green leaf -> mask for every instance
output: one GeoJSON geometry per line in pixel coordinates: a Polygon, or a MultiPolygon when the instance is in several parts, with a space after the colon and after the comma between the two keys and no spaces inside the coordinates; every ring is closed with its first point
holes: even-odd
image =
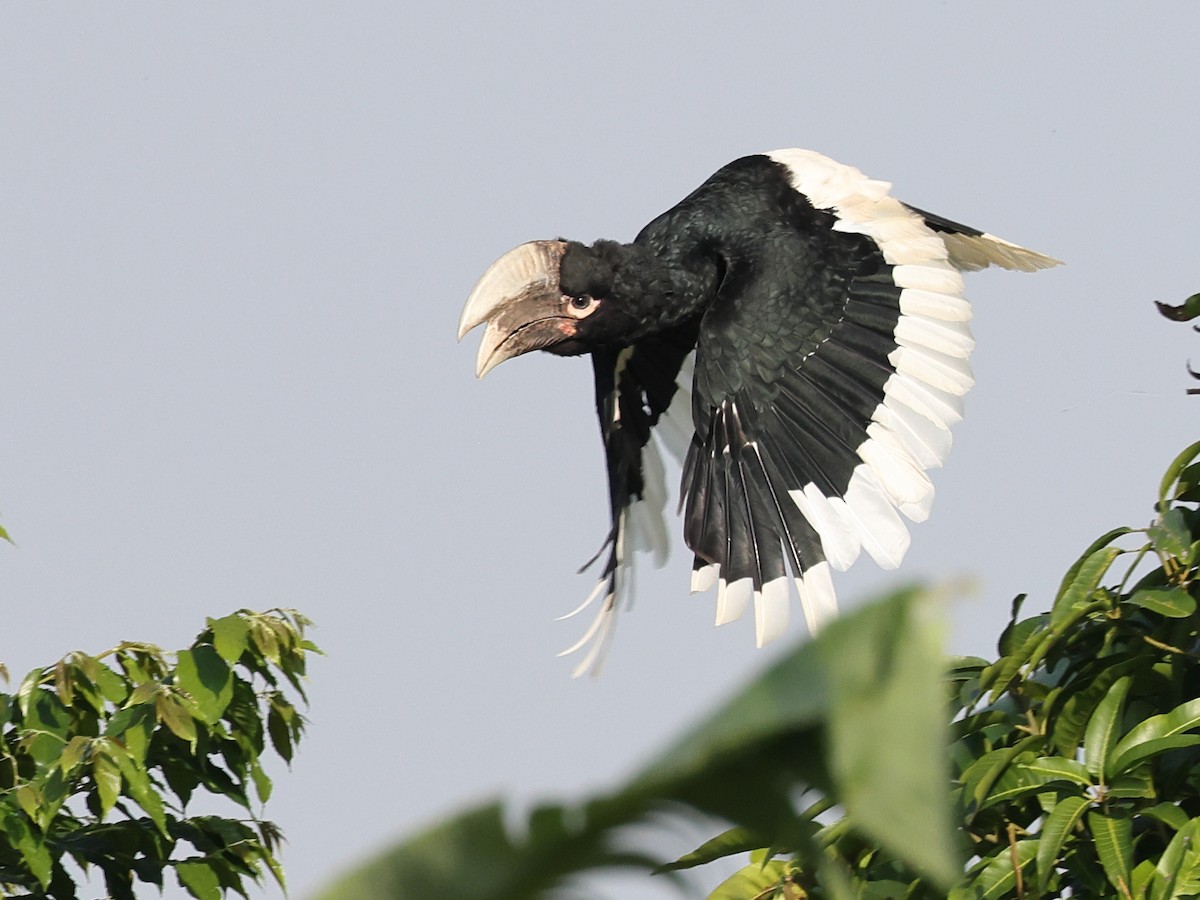
{"type": "Polygon", "coordinates": [[[155,681],[146,681],[137,685],[129,695],[125,702],[126,708],[150,702],[155,699],[163,689],[162,685],[155,681]]]}
{"type": "Polygon", "coordinates": [[[1123,657],[1115,656],[1106,660],[1106,665],[1085,682],[1081,689],[1077,686],[1062,704],[1061,712],[1051,719],[1051,740],[1054,747],[1062,757],[1076,757],[1087,726],[1096,708],[1109,693],[1114,683],[1121,677],[1138,669],[1146,657],[1138,654],[1128,654],[1123,657]]]}
{"type": "Polygon", "coordinates": [[[1175,831],[1180,830],[1190,821],[1186,813],[1175,803],[1164,802],[1140,811],[1140,815],[1153,817],[1167,825],[1175,831]]]}
{"type": "Polygon", "coordinates": [[[1151,887],[1151,900],[1168,900],[1187,895],[1181,892],[1180,888],[1187,889],[1191,886],[1181,884],[1196,868],[1200,830],[1200,819],[1192,819],[1185,822],[1177,831],[1157,862],[1156,875],[1151,887]]]}
{"type": "Polygon", "coordinates": [[[1192,734],[1180,734],[1167,737],[1150,739],[1132,746],[1123,754],[1119,752],[1120,743],[1113,753],[1114,761],[1111,767],[1111,773],[1114,778],[1127,770],[1135,767],[1145,759],[1171,750],[1200,745],[1200,735],[1192,734]]]}
{"type": "Polygon", "coordinates": [[[1157,875],[1154,864],[1150,859],[1145,859],[1134,866],[1131,875],[1131,892],[1133,896],[1140,899],[1148,897],[1150,884],[1157,875]]]}
{"type": "Polygon", "coordinates": [[[297,714],[290,704],[272,699],[268,713],[267,724],[268,735],[275,750],[284,761],[290,763],[294,754],[292,721],[297,714]]]}
{"type": "Polygon", "coordinates": [[[562,884],[570,874],[602,867],[615,859],[607,841],[613,829],[636,819],[643,812],[640,804],[627,805],[618,802],[590,804],[583,808],[543,807],[534,812],[525,835],[515,837],[507,828],[498,802],[466,811],[415,836],[336,881],[317,896],[318,900],[375,900],[382,897],[410,898],[467,897],[479,900],[531,900],[562,884]]]}
{"type": "Polygon", "coordinates": [[[1075,760],[1062,757],[1041,757],[1030,762],[1024,763],[1021,768],[1040,778],[1042,785],[1054,781],[1066,781],[1087,787],[1093,783],[1087,768],[1075,760]]]}
{"type": "Polygon", "coordinates": [[[176,683],[191,696],[196,706],[197,718],[210,725],[219,721],[233,696],[233,675],[223,658],[212,646],[200,645],[191,650],[180,651],[177,656],[176,683]]]}
{"type": "Polygon", "coordinates": [[[738,871],[724,881],[708,896],[708,900],[750,900],[757,897],[768,896],[765,891],[783,883],[790,870],[789,864],[781,860],[773,860],[763,864],[754,863],[738,871]]]}
{"type": "Polygon", "coordinates": [[[1057,625],[1069,618],[1071,614],[1086,605],[1113,563],[1124,551],[1118,547],[1106,546],[1110,542],[1123,534],[1129,533],[1130,529],[1114,529],[1094,543],[1085,556],[1073,567],[1064,580],[1051,612],[1051,625],[1057,625]]]}
{"type": "Polygon", "coordinates": [[[1037,843],[1036,857],[1037,863],[1037,882],[1039,891],[1045,892],[1049,880],[1059,859],[1060,851],[1087,809],[1091,806],[1091,801],[1086,797],[1076,795],[1065,797],[1059,801],[1045,818],[1037,843]]]}
{"type": "Polygon", "coordinates": [[[657,871],[670,871],[686,869],[705,864],[726,857],[759,849],[769,842],[761,836],[743,827],[735,827],[706,842],[695,850],[670,863],[660,867],[657,871]]]}
{"type": "Polygon", "coordinates": [[[31,820],[37,821],[39,808],[43,801],[40,791],[31,784],[24,784],[16,789],[16,798],[19,806],[31,820]]]}
{"type": "Polygon", "coordinates": [[[1167,589],[1143,589],[1135,591],[1128,601],[1133,604],[1145,608],[1169,618],[1185,618],[1194,614],[1197,607],[1195,599],[1185,590],[1176,587],[1167,589]]]}
{"type": "Polygon", "coordinates": [[[91,739],[83,735],[75,735],[68,742],[58,760],[58,764],[63,774],[70,775],[82,760],[91,743],[91,739]]]}
{"type": "Polygon", "coordinates": [[[78,779],[68,781],[58,768],[40,771],[36,779],[39,796],[38,808],[32,815],[38,827],[42,829],[43,834],[50,830],[51,825],[63,804],[71,794],[78,790],[78,779]]]}
{"type": "Polygon", "coordinates": [[[1131,680],[1130,676],[1123,676],[1116,681],[1105,697],[1097,706],[1089,720],[1084,739],[1084,750],[1085,764],[1089,772],[1097,779],[1104,780],[1108,777],[1107,767],[1111,752],[1114,747],[1126,696],[1130,688],[1131,680]]]}
{"type": "Polygon", "coordinates": [[[883,879],[874,879],[856,886],[858,892],[854,895],[860,900],[898,900],[898,898],[907,898],[912,896],[915,888],[919,887],[919,883],[911,884],[883,879]]]}
{"type": "Polygon", "coordinates": [[[109,739],[105,739],[107,746],[106,750],[115,761],[131,797],[145,811],[164,837],[169,836],[162,798],[151,781],[149,773],[139,760],[109,739]]]}
{"type": "Polygon", "coordinates": [[[959,871],[946,787],[943,668],[935,629],[930,619],[931,595],[908,591],[834,622],[816,639],[774,667],[698,729],[684,736],[630,788],[660,794],[786,840],[803,835],[772,770],[762,768],[765,751],[809,778],[822,778],[822,767],[804,761],[800,753],[806,745],[816,747],[810,728],[829,715],[827,760],[850,819],[859,828],[937,879],[957,880],[959,871]]]}
{"type": "Polygon", "coordinates": [[[1097,854],[1110,884],[1123,896],[1131,896],[1132,843],[1132,821],[1127,818],[1118,818],[1095,811],[1087,813],[1088,828],[1093,838],[1097,854]]]}
{"type": "Polygon", "coordinates": [[[141,760],[145,759],[156,722],[156,713],[149,703],[135,706],[128,706],[120,710],[112,716],[105,731],[105,736],[119,739],[136,759],[141,760]]]}
{"type": "Polygon", "coordinates": [[[52,872],[53,857],[43,841],[30,827],[26,821],[18,815],[8,815],[3,817],[4,830],[11,844],[16,847],[25,865],[43,888],[49,885],[52,872]]]}
{"type": "Polygon", "coordinates": [[[1172,499],[1179,502],[1200,502],[1200,463],[1192,463],[1185,468],[1178,477],[1172,499]]]}
{"type": "Polygon", "coordinates": [[[23,731],[50,739],[40,741],[35,739],[31,748],[31,752],[40,764],[56,760],[65,745],[72,724],[71,714],[56,695],[49,690],[37,689],[29,695],[23,731]]]}
{"type": "Polygon", "coordinates": [[[1117,773],[1152,755],[1168,750],[1200,743],[1200,736],[1183,736],[1184,732],[1200,727],[1200,697],[1183,703],[1167,713],[1149,717],[1134,727],[1117,743],[1112,752],[1113,763],[1112,772],[1117,773]]]}
{"type": "MultiPolygon", "coordinates": [[[[1013,762],[983,794],[977,786],[976,793],[980,794],[978,810],[982,811],[1002,802],[1025,796],[1045,793],[1048,785],[1058,782],[1075,780],[1069,770],[1061,770],[1044,767],[1040,769],[1030,767],[1035,761],[1030,753],[1021,753],[1013,758],[1013,762]]],[[[1040,743],[1040,736],[1030,736],[1035,739],[1030,743],[1040,743]]],[[[1010,751],[1014,748],[1005,748],[1010,751]]]]}
{"type": "Polygon", "coordinates": [[[116,762],[103,748],[98,748],[93,752],[92,765],[94,782],[100,804],[100,818],[103,819],[112,809],[120,795],[122,783],[122,777],[116,762]]]}
{"type": "Polygon", "coordinates": [[[949,744],[942,681],[944,668],[939,631],[930,620],[932,599],[913,596],[908,603],[873,608],[873,615],[833,622],[815,645],[823,662],[831,696],[828,726],[828,760],[848,822],[946,889],[962,877],[947,785],[946,748],[949,744]]]}
{"type": "Polygon", "coordinates": [[[1182,510],[1178,508],[1172,508],[1165,511],[1158,520],[1147,529],[1147,533],[1157,551],[1163,555],[1186,562],[1190,562],[1191,556],[1190,552],[1192,537],[1182,510]]]}
{"type": "Polygon", "coordinates": [[[1018,868],[1022,871],[1035,859],[1038,841],[1033,840],[1016,841],[1014,846],[1003,845],[996,850],[992,854],[967,883],[966,889],[958,888],[950,893],[951,900],[970,898],[974,900],[996,900],[1003,897],[1015,896],[1018,868]],[[1013,858],[1015,853],[1017,862],[1015,867],[1013,858]]]}
{"type": "Polygon", "coordinates": [[[1174,459],[1165,472],[1160,484],[1159,495],[1160,508],[1165,507],[1167,500],[1171,496],[1173,487],[1180,481],[1182,474],[1200,455],[1200,440],[1188,447],[1174,459]]]}
{"type": "Polygon", "coordinates": [[[249,624],[241,615],[232,614],[218,619],[208,619],[208,625],[213,634],[213,643],[218,654],[229,663],[235,663],[241,656],[248,646],[249,634],[249,624]]]}
{"type": "Polygon", "coordinates": [[[250,762],[250,773],[255,786],[256,792],[260,802],[265,803],[269,800],[272,790],[272,782],[260,765],[257,759],[252,758],[250,762]]]}
{"type": "Polygon", "coordinates": [[[191,713],[177,695],[169,692],[161,692],[156,699],[156,714],[159,721],[178,737],[190,743],[194,742],[196,738],[196,731],[195,722],[191,713]]]}
{"type": "Polygon", "coordinates": [[[278,639],[275,632],[266,621],[260,618],[255,618],[248,623],[251,638],[256,649],[265,659],[277,665],[280,663],[280,651],[278,639]]]}
{"type": "Polygon", "coordinates": [[[221,891],[220,882],[211,865],[208,861],[199,860],[195,861],[188,860],[175,863],[176,876],[179,882],[191,895],[199,900],[221,900],[221,891]]]}
{"type": "Polygon", "coordinates": [[[1110,800],[1117,799],[1153,799],[1157,796],[1153,777],[1148,763],[1133,768],[1121,774],[1113,776],[1107,785],[1106,798],[1110,800]]]}

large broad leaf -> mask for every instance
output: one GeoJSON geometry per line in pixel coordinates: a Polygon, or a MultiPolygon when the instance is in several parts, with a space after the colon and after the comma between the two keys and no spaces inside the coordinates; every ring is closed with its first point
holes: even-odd
{"type": "Polygon", "coordinates": [[[1184,484],[1179,485],[1179,489],[1173,492],[1172,488],[1180,481],[1183,474],[1200,455],[1200,440],[1191,445],[1178,455],[1168,467],[1161,481],[1159,493],[1159,500],[1160,506],[1165,506],[1166,502],[1173,494],[1177,496],[1195,485],[1195,481],[1190,479],[1184,484]]]}
{"type": "Polygon", "coordinates": [[[1186,565],[1191,564],[1190,550],[1193,538],[1182,508],[1171,508],[1162,513],[1161,518],[1146,530],[1154,547],[1161,555],[1171,557],[1186,565]]]}
{"type": "MultiPolygon", "coordinates": [[[[389,898],[468,896],[476,900],[531,900],[545,896],[571,874],[599,867],[625,864],[653,867],[659,862],[616,850],[619,829],[647,818],[668,804],[677,811],[681,803],[797,849],[812,848],[812,824],[797,813],[790,800],[800,788],[816,786],[843,805],[853,825],[945,889],[959,877],[949,805],[945,759],[944,670],[929,595],[911,590],[833,623],[820,637],[785,657],[673,746],[623,788],[580,805],[544,807],[521,837],[508,833],[498,803],[472,810],[408,841],[327,888],[322,900],[385,900],[389,898]]],[[[802,865],[825,863],[803,856],[802,865]]]]}
{"type": "Polygon", "coordinates": [[[946,751],[948,742],[939,633],[929,621],[931,606],[914,596],[906,603],[879,607],[872,617],[853,623],[849,619],[830,627],[828,637],[817,645],[832,691],[828,725],[830,768],[849,822],[947,889],[962,873],[954,850],[956,839],[946,787],[949,779],[946,751]]]}
{"type": "Polygon", "coordinates": [[[1185,618],[1194,614],[1197,607],[1195,599],[1183,588],[1175,587],[1166,589],[1147,589],[1137,590],[1128,601],[1133,604],[1147,609],[1169,618],[1185,618]]]}
{"type": "Polygon", "coordinates": [[[1133,848],[1132,850],[1132,821],[1127,818],[1119,818],[1092,811],[1087,814],[1088,827],[1092,836],[1097,854],[1109,882],[1120,896],[1130,896],[1133,848]]]}
{"type": "Polygon", "coordinates": [[[1112,751],[1111,774],[1117,774],[1150,756],[1172,749],[1200,744],[1200,735],[1189,735],[1184,733],[1200,727],[1200,697],[1186,702],[1167,713],[1149,717],[1130,730],[1116,745],[1112,751]]]}
{"type": "Polygon", "coordinates": [[[1184,824],[1176,833],[1157,863],[1155,876],[1150,891],[1151,900],[1172,900],[1177,897],[1194,896],[1197,889],[1197,877],[1200,873],[1200,841],[1196,840],[1200,832],[1200,819],[1192,819],[1184,824]]]}
{"type": "Polygon", "coordinates": [[[1102,780],[1106,778],[1108,774],[1110,756],[1117,741],[1117,735],[1126,697],[1132,680],[1129,676],[1123,676],[1117,680],[1104,698],[1096,707],[1087,725],[1084,740],[1084,761],[1089,772],[1096,778],[1102,780]]]}
{"type": "Polygon", "coordinates": [[[967,882],[948,893],[949,900],[997,900],[1017,895],[1018,871],[1023,872],[1035,858],[1038,842],[1034,840],[1021,840],[1010,846],[1003,846],[978,865],[967,882]]]}
{"type": "Polygon", "coordinates": [[[526,835],[516,838],[506,828],[501,803],[492,803],[471,810],[434,827],[351,873],[319,895],[320,900],[351,900],[355,898],[412,898],[469,897],[475,900],[525,900],[545,896],[569,876],[601,866],[616,866],[625,860],[606,846],[612,829],[638,814],[637,808],[594,810],[586,822],[573,810],[549,806],[535,812],[526,835]]]}
{"type": "Polygon", "coordinates": [[[233,676],[230,668],[214,648],[206,645],[200,645],[191,650],[180,651],[177,655],[178,661],[176,675],[178,685],[191,696],[195,704],[199,719],[208,724],[214,724],[219,720],[232,699],[233,693],[233,676]]]}
{"type": "Polygon", "coordinates": [[[1086,606],[1113,562],[1124,552],[1121,548],[1107,545],[1129,531],[1129,528],[1119,528],[1111,531],[1093,543],[1068,572],[1063,581],[1051,612],[1051,625],[1059,625],[1086,606]]]}
{"type": "Polygon", "coordinates": [[[1039,891],[1044,892],[1058,862],[1059,852],[1083,815],[1091,805],[1091,801],[1086,797],[1072,794],[1060,800],[1045,818],[1037,843],[1037,882],[1039,891]]]}
{"type": "Polygon", "coordinates": [[[787,780],[826,788],[826,781],[851,823],[938,883],[950,886],[959,876],[947,787],[944,664],[931,596],[910,590],[831,624],[817,639],[786,658],[669,751],[636,782],[633,788],[685,803],[798,845],[805,833],[787,801],[787,780]],[[825,768],[813,752],[822,731],[828,742],[825,768]]]}
{"type": "Polygon", "coordinates": [[[774,860],[761,864],[753,863],[735,873],[720,885],[708,896],[707,900],[744,900],[755,897],[773,895],[769,889],[783,882],[788,872],[788,865],[779,860],[774,860]]]}
{"type": "Polygon", "coordinates": [[[770,839],[742,827],[735,827],[706,842],[695,850],[662,867],[659,871],[670,871],[691,868],[730,856],[759,849],[770,843],[770,839]]]}

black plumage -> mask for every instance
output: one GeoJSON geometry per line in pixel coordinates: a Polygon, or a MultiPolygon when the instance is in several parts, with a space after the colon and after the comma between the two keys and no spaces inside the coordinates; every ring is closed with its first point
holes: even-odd
{"type": "Polygon", "coordinates": [[[810,151],[788,150],[741,158],[721,169],[674,207],[651,221],[631,243],[535,241],[498,259],[479,282],[464,308],[459,335],[487,323],[477,367],[480,376],[505,359],[539,348],[561,355],[591,354],[609,484],[612,521],[600,580],[589,601],[601,601],[601,613],[576,647],[593,644],[579,671],[595,666],[608,639],[635,548],[666,554],[665,491],[657,443],[681,457],[682,535],[694,554],[693,590],[718,585],[718,623],[738,618],[753,600],[759,645],[786,627],[792,579],[811,629],[836,610],[829,569],[845,569],[864,548],[883,566],[897,566],[909,542],[901,514],[916,522],[927,516],[933,488],[924,470],[940,464],[950,446],[949,426],[961,416],[961,397],[973,383],[967,357],[973,346],[959,272],[994,264],[1030,271],[1058,261],[891,199],[886,185],[810,151]]]}

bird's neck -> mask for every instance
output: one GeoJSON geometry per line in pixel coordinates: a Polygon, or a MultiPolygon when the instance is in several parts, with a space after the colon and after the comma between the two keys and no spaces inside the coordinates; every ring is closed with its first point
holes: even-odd
{"type": "Polygon", "coordinates": [[[722,277],[722,263],[718,257],[706,255],[694,247],[676,247],[654,248],[644,242],[618,245],[614,254],[614,274],[613,295],[627,306],[638,322],[633,339],[670,330],[703,314],[715,297],[722,277]]]}

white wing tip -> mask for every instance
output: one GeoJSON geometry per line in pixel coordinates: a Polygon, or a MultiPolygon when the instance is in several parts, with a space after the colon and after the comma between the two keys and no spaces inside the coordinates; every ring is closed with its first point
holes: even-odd
{"type": "Polygon", "coordinates": [[[710,590],[717,582],[719,574],[719,566],[715,564],[710,564],[697,569],[693,569],[691,577],[691,584],[690,589],[691,593],[701,593],[710,590]]]}
{"type": "Polygon", "coordinates": [[[786,631],[790,616],[789,606],[790,602],[790,591],[787,577],[780,577],[764,584],[762,590],[754,593],[756,640],[756,647],[761,648],[766,644],[777,639],[786,631]]]}
{"type": "Polygon", "coordinates": [[[723,578],[718,581],[716,619],[715,624],[719,626],[739,619],[744,613],[754,593],[752,580],[748,578],[739,579],[731,584],[726,582],[723,578]]]}

